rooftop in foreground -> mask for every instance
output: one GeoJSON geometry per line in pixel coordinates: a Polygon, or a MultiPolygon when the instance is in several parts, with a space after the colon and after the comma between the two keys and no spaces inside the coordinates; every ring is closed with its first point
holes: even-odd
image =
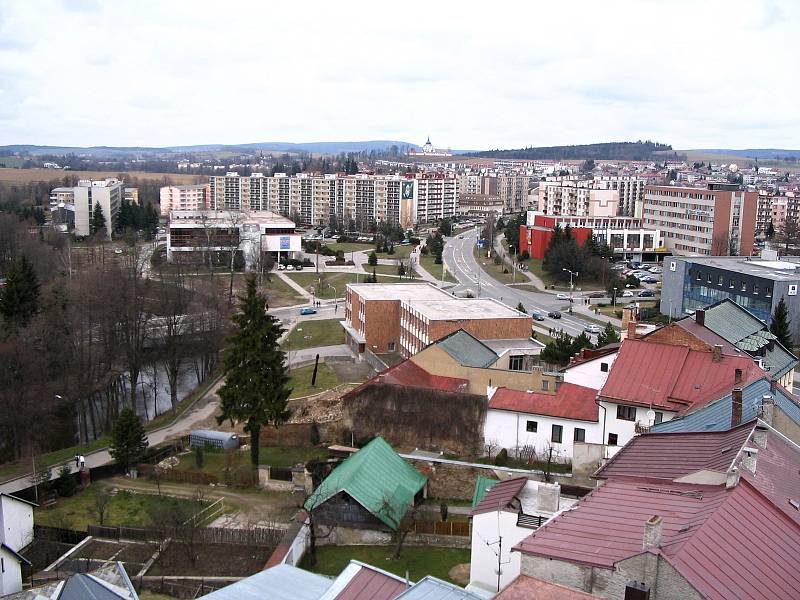
{"type": "Polygon", "coordinates": [[[496,300],[488,298],[448,298],[450,299],[413,301],[412,308],[423,316],[435,320],[484,319],[509,318],[521,318],[526,319],[530,317],[496,300]]]}
{"type": "Polygon", "coordinates": [[[412,300],[440,300],[451,297],[446,293],[430,284],[424,283],[406,283],[402,284],[396,283],[365,283],[363,284],[348,284],[347,287],[358,294],[362,299],[369,300],[399,300],[403,301],[412,300]]]}
{"type": "Polygon", "coordinates": [[[735,256],[727,257],[713,257],[704,256],[700,257],[678,257],[686,261],[705,266],[729,270],[757,277],[779,281],[795,281],[800,278],[800,262],[797,258],[793,260],[789,257],[778,260],[765,260],[758,258],[749,258],[735,256]]]}

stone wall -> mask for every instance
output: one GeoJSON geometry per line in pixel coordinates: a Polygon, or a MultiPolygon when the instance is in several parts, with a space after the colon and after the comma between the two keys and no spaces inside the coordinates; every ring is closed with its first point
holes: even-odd
{"type": "MultiPolygon", "coordinates": [[[[370,529],[339,527],[330,528],[323,525],[316,526],[318,536],[316,542],[318,546],[331,545],[392,545],[392,534],[387,531],[381,531],[370,529]]],[[[408,533],[403,546],[427,546],[457,548],[470,548],[470,538],[465,536],[447,536],[426,534],[408,533]]]]}

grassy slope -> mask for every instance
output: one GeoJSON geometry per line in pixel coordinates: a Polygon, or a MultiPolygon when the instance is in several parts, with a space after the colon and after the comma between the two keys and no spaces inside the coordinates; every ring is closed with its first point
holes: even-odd
{"type": "Polygon", "coordinates": [[[311,386],[314,365],[312,364],[297,368],[289,371],[290,379],[290,385],[292,388],[291,398],[299,398],[315,394],[332,388],[342,383],[339,379],[334,371],[325,363],[320,363],[318,367],[317,377],[315,386],[311,386]]]}
{"type": "Polygon", "coordinates": [[[323,346],[335,345],[344,343],[344,331],[340,324],[340,319],[326,319],[324,320],[315,320],[299,321],[289,335],[284,344],[284,349],[287,351],[323,346]]]}

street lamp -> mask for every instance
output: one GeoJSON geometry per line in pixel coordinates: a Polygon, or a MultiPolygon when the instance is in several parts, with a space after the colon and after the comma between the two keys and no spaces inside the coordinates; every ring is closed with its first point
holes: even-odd
{"type": "Polygon", "coordinates": [[[565,268],[562,268],[562,271],[567,272],[570,274],[570,302],[572,302],[572,298],[574,286],[573,281],[573,275],[576,279],[577,278],[579,274],[578,272],[574,272],[569,269],[565,268]]]}
{"type": "Polygon", "coordinates": [[[618,288],[614,286],[613,291],[612,306],[616,307],[616,300],[617,292],[618,288]]]}

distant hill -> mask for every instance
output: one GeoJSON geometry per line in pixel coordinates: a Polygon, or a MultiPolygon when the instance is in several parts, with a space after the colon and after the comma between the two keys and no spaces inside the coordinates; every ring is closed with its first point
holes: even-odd
{"type": "Polygon", "coordinates": [[[732,156],[737,156],[745,158],[772,159],[782,159],[790,157],[796,158],[800,158],[800,150],[784,149],[743,149],[739,150],[733,149],[694,149],[690,151],[717,155],[732,156]]]}
{"type": "Polygon", "coordinates": [[[27,152],[34,155],[43,154],[77,154],[97,156],[105,156],[139,154],[160,154],[176,152],[254,151],[301,152],[336,154],[343,152],[378,151],[386,150],[395,144],[399,149],[408,148],[420,148],[415,144],[400,141],[384,140],[370,140],[368,141],[319,142],[302,143],[280,142],[266,142],[239,144],[213,144],[163,147],[116,147],[110,146],[76,147],[29,145],[14,145],[0,146],[0,151],[13,152],[27,152]]]}
{"type": "Polygon", "coordinates": [[[494,150],[472,153],[473,156],[485,158],[498,158],[532,160],[542,159],[563,160],[585,160],[589,159],[620,160],[656,160],[656,152],[671,151],[673,146],[647,141],[638,141],[636,142],[617,142],[564,146],[538,147],[504,150],[494,150]]]}

